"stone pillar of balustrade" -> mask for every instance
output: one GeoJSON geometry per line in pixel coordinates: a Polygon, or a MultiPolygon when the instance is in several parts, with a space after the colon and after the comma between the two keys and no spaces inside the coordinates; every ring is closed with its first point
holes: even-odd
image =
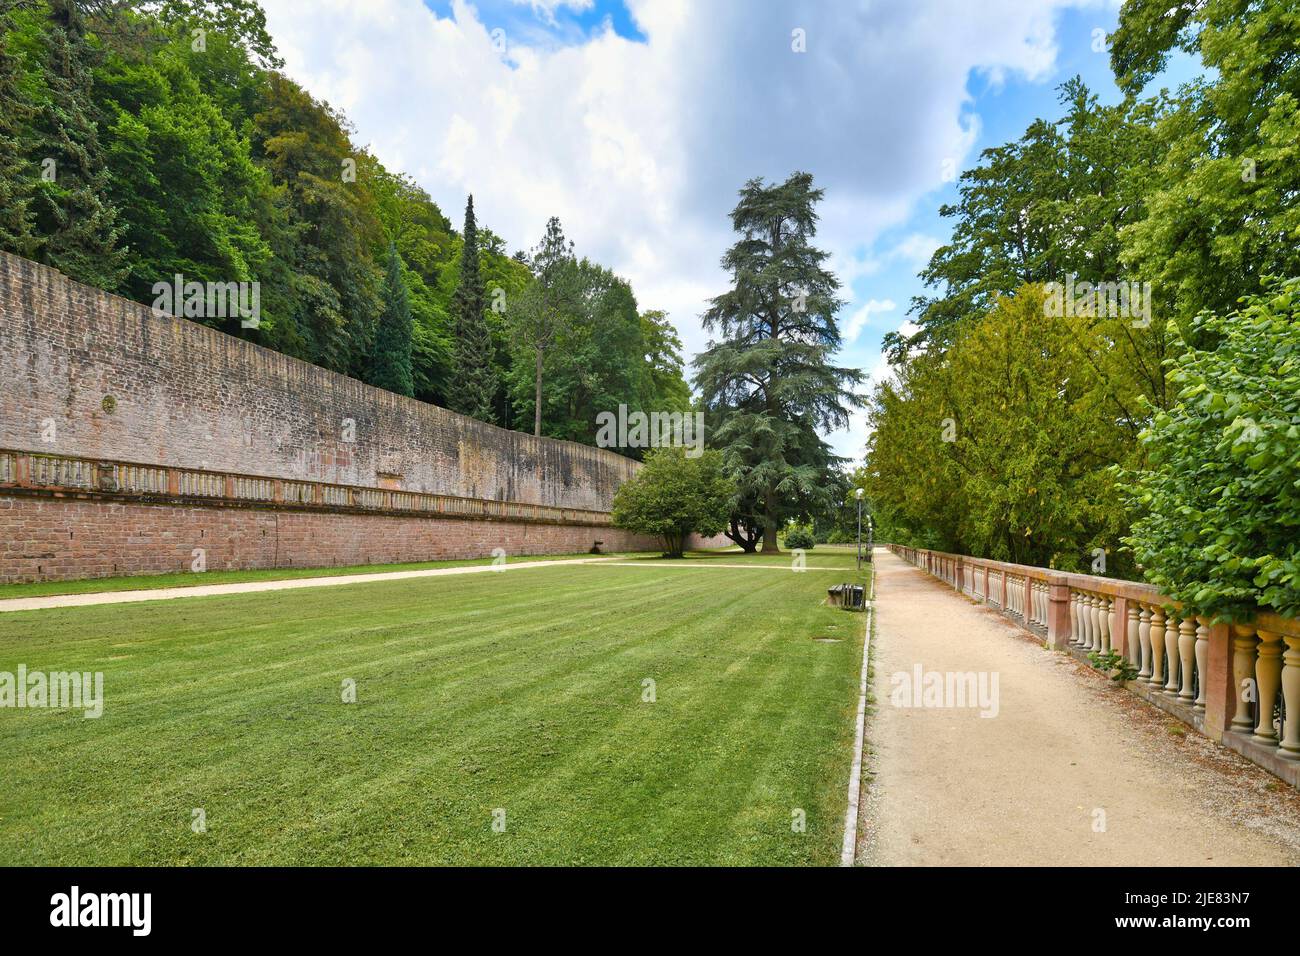
{"type": "Polygon", "coordinates": [[[1071,606],[1071,591],[1068,584],[1056,581],[1049,583],[1049,594],[1047,620],[1048,637],[1047,646],[1053,649],[1061,649],[1070,643],[1073,633],[1071,606]]]}
{"type": "Polygon", "coordinates": [[[1198,653],[1197,664],[1199,669],[1200,693],[1204,708],[1204,733],[1213,740],[1220,741],[1224,733],[1232,728],[1237,712],[1237,699],[1239,695],[1235,678],[1234,642],[1231,627],[1226,624],[1207,625],[1205,636],[1204,662],[1198,653]]]}

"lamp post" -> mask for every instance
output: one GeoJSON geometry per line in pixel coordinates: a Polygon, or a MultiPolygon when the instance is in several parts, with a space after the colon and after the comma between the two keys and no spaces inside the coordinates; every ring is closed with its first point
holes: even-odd
{"type": "Polygon", "coordinates": [[[864,491],[861,487],[855,490],[855,495],[857,502],[857,570],[860,571],[862,563],[862,537],[861,533],[862,519],[862,504],[864,495],[864,491]]]}

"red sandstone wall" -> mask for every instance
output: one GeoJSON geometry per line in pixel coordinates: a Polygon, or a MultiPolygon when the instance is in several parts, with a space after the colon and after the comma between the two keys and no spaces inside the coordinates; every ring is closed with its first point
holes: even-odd
{"type": "Polygon", "coordinates": [[[655,540],[612,528],[446,518],[411,517],[128,503],[99,500],[0,495],[0,526],[7,532],[0,544],[0,583],[190,571],[194,548],[204,548],[208,570],[374,564],[492,556],[493,548],[503,548],[508,556],[585,552],[598,540],[605,551],[653,550],[659,546],[655,540]]]}
{"type": "MultiPolygon", "coordinates": [[[[71,281],[52,269],[0,252],[0,448],[303,480],[311,480],[608,512],[615,489],[639,466],[614,452],[511,432],[383,391],[182,319],[158,316],[146,307],[71,281]]],[[[208,570],[391,563],[488,556],[498,546],[511,556],[586,551],[599,539],[605,550],[658,550],[657,541],[609,527],[173,503],[139,503],[98,496],[59,497],[40,494],[0,495],[0,583],[190,570],[194,548],[203,548],[208,570]]],[[[696,547],[724,547],[726,538],[695,542],[696,547]]]]}
{"type": "Polygon", "coordinates": [[[188,321],[154,314],[150,308],[74,282],[47,267],[0,252],[0,448],[377,487],[380,473],[400,476],[396,485],[404,490],[608,511],[617,485],[634,473],[637,463],[610,451],[508,431],[375,388],[188,321]],[[56,427],[56,441],[44,443],[41,430],[51,420],[56,427]],[[349,442],[346,421],[354,423],[349,442]]]}

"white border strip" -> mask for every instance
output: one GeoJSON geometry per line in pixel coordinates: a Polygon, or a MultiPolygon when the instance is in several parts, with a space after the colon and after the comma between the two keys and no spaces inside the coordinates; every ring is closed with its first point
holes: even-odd
{"type": "Polygon", "coordinates": [[[848,806],[846,810],[844,833],[840,864],[844,866],[854,866],[856,853],[863,756],[865,741],[865,722],[868,694],[868,672],[871,631],[874,610],[876,567],[873,553],[871,564],[871,596],[868,603],[864,639],[864,647],[860,678],[860,689],[856,725],[854,757],[848,783],[848,806]]]}

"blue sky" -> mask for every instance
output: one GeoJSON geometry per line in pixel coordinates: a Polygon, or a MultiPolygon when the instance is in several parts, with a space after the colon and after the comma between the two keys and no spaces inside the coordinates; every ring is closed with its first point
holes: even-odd
{"type": "MultiPolygon", "coordinates": [[[[1111,0],[696,0],[367,0],[264,0],[270,28],[293,76],[346,113],[384,164],[415,176],[454,221],[472,190],[479,217],[515,249],[534,246],[549,215],[558,215],[579,250],[630,280],[642,307],[667,309],[683,337],[688,358],[707,344],[698,316],[727,283],[717,261],[732,240],[727,217],[741,183],[752,177],[783,178],[796,169],[808,170],[826,191],[819,240],[845,286],[843,363],[882,375],[881,338],[904,323],[911,298],[923,291],[915,273],[951,229],[937,210],[956,196],[955,181],[944,181],[945,166],[960,171],[976,163],[980,150],[1018,138],[1034,118],[1060,116],[1056,86],[1078,73],[1105,102],[1118,100],[1106,53],[1094,51],[1094,31],[1115,28],[1119,5],[1111,0]]],[[[866,437],[860,416],[850,430],[827,436],[840,454],[859,458],[866,437]]],[[[1172,80],[1186,78],[1188,63],[1173,66],[1172,80]]]]}

